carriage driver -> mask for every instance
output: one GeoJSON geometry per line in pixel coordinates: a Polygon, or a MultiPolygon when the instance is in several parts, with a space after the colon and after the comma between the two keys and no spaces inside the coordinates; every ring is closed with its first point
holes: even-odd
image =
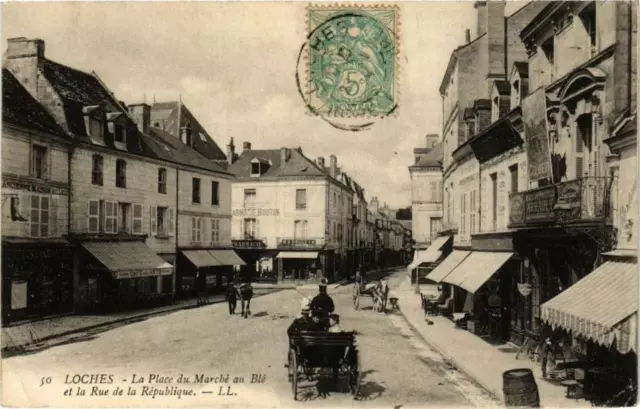
{"type": "Polygon", "coordinates": [[[321,281],[319,288],[319,293],[312,299],[311,304],[311,310],[313,311],[314,315],[320,318],[328,318],[329,314],[333,313],[335,309],[334,303],[331,297],[327,293],[327,280],[323,278],[321,281]]]}

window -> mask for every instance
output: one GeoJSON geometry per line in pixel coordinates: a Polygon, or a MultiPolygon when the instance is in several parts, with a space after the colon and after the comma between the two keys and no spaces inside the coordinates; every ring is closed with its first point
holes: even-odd
{"type": "Polygon", "coordinates": [[[103,127],[102,123],[100,119],[94,118],[90,118],[90,127],[89,132],[90,130],[90,135],[98,138],[102,138],[103,136],[103,127]]]}
{"type": "Polygon", "coordinates": [[[257,219],[244,219],[244,238],[248,240],[253,240],[257,239],[258,231],[257,219]]]}
{"type": "Polygon", "coordinates": [[[541,46],[541,48],[545,55],[548,61],[549,81],[553,81],[555,75],[554,56],[554,37],[550,37],[549,39],[544,42],[541,46]]]}
{"type": "Polygon", "coordinates": [[[49,218],[50,214],[50,197],[33,195],[31,196],[30,217],[30,237],[49,237],[50,232],[49,230],[50,222],[49,218]]]}
{"type": "Polygon", "coordinates": [[[433,181],[431,183],[430,181],[431,195],[431,201],[433,202],[437,202],[437,182],[433,181]]]}
{"type": "Polygon", "coordinates": [[[303,239],[307,237],[308,231],[308,222],[305,220],[296,220],[294,223],[294,239],[303,239]]]}
{"type": "Polygon", "coordinates": [[[199,204],[200,202],[200,179],[198,178],[193,178],[192,181],[192,203],[199,204]]]}
{"type": "Polygon", "coordinates": [[[33,144],[32,147],[32,162],[31,175],[36,178],[42,179],[46,179],[48,175],[48,151],[47,147],[40,145],[33,144]]]}
{"type": "Polygon", "coordinates": [[[337,197],[335,191],[333,194],[333,207],[336,208],[337,206],[337,197]]]}
{"type": "Polygon", "coordinates": [[[115,142],[121,143],[125,143],[125,129],[122,125],[115,124],[114,127],[114,138],[115,142]]]}
{"type": "Polygon", "coordinates": [[[477,191],[473,190],[470,194],[470,228],[470,234],[474,234],[476,231],[476,205],[477,207],[476,199],[476,195],[477,191]]]}
{"type": "Polygon", "coordinates": [[[466,193],[461,195],[461,199],[460,226],[460,232],[464,235],[466,231],[466,193]]]}
{"type": "Polygon", "coordinates": [[[88,224],[87,222],[88,233],[100,233],[100,201],[96,200],[89,200],[88,209],[88,224]]]}
{"type": "Polygon", "coordinates": [[[475,120],[467,120],[466,123],[466,138],[468,139],[472,138],[475,134],[475,120]]]}
{"type": "Polygon", "coordinates": [[[307,208],[307,200],[306,193],[307,193],[306,189],[296,189],[296,209],[299,210],[303,210],[307,208]]]}
{"type": "Polygon", "coordinates": [[[510,193],[517,193],[518,191],[518,166],[519,165],[515,164],[509,167],[510,177],[510,193]]]}
{"type": "Polygon", "coordinates": [[[96,154],[92,158],[92,184],[97,185],[103,185],[103,156],[96,154]]]}
{"type": "Polygon", "coordinates": [[[127,203],[118,203],[119,225],[119,232],[127,233],[131,233],[130,219],[131,217],[131,204],[127,203]]]}
{"type": "Polygon", "coordinates": [[[104,201],[104,233],[116,233],[118,225],[118,202],[104,201]]]}
{"type": "Polygon", "coordinates": [[[201,235],[202,219],[197,217],[192,217],[192,227],[191,242],[193,243],[197,243],[201,242],[201,235]]]}
{"type": "Polygon", "coordinates": [[[219,182],[217,181],[212,181],[211,186],[211,204],[217,206],[219,205],[219,182]]]}
{"type": "Polygon", "coordinates": [[[512,86],[513,87],[515,106],[516,106],[520,105],[521,101],[521,97],[520,93],[521,89],[520,82],[519,80],[514,81],[514,82],[512,86]]]}
{"type": "Polygon", "coordinates": [[[597,52],[597,38],[596,15],[596,11],[595,4],[589,4],[580,14],[580,18],[589,37],[590,41],[590,57],[594,56],[597,52]]]}
{"type": "Polygon", "coordinates": [[[491,118],[492,122],[493,122],[497,121],[500,117],[500,98],[501,97],[497,96],[493,99],[492,106],[491,118]]]}
{"type": "MultiPolygon", "coordinates": [[[[174,229],[174,209],[167,207],[152,206],[150,210],[150,231],[152,236],[168,237],[173,235],[174,229]]],[[[198,218],[192,218],[193,220],[198,218]]]]}
{"type": "Polygon", "coordinates": [[[255,207],[256,203],[256,189],[245,189],[244,192],[244,207],[247,208],[251,208],[255,207]]]}
{"type": "Polygon", "coordinates": [[[498,192],[497,177],[497,173],[492,173],[490,176],[491,180],[492,198],[492,229],[495,231],[497,227],[497,198],[498,192]]]}
{"type": "Polygon", "coordinates": [[[211,239],[212,243],[216,243],[220,242],[220,219],[211,218],[211,239]]]}
{"type": "Polygon", "coordinates": [[[164,194],[168,193],[167,192],[167,171],[165,168],[161,168],[159,169],[158,170],[158,192],[164,194]]]}
{"type": "Polygon", "coordinates": [[[132,233],[135,234],[141,234],[143,233],[142,228],[142,221],[143,217],[142,210],[142,205],[140,204],[133,204],[132,225],[132,233]]]}
{"type": "Polygon", "coordinates": [[[123,159],[118,159],[116,163],[116,187],[125,188],[126,188],[126,163],[123,159]]]}
{"type": "Polygon", "coordinates": [[[255,162],[251,163],[251,176],[260,176],[261,172],[260,171],[260,163],[258,162],[255,162]]]}

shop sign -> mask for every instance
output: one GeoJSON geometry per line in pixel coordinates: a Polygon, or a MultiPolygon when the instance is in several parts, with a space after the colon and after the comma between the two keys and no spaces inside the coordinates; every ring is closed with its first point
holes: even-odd
{"type": "Polygon", "coordinates": [[[315,239],[282,239],[279,243],[279,247],[314,247],[317,245],[315,239]]]}
{"type": "Polygon", "coordinates": [[[570,181],[558,186],[558,199],[555,208],[563,213],[562,218],[563,220],[567,220],[580,217],[580,212],[582,195],[580,181],[570,181]]]}
{"type": "Polygon", "coordinates": [[[246,217],[269,216],[279,216],[280,214],[279,209],[272,209],[250,208],[246,209],[245,207],[241,209],[235,209],[231,212],[233,216],[246,217]]]}
{"type": "Polygon", "coordinates": [[[171,275],[173,270],[167,268],[165,269],[142,269],[119,271],[114,273],[115,279],[126,279],[146,277],[155,277],[160,276],[171,275]]]}
{"type": "Polygon", "coordinates": [[[207,275],[205,280],[207,285],[216,285],[217,283],[217,276],[215,275],[207,275]]]}
{"type": "Polygon", "coordinates": [[[555,186],[551,186],[551,187],[531,192],[527,192],[526,205],[526,217],[527,221],[546,220],[554,220],[555,218],[553,207],[555,199],[555,186]]]}
{"type": "Polygon", "coordinates": [[[265,247],[264,243],[260,240],[232,240],[232,246],[235,248],[256,249],[261,249],[265,247]]]}
{"type": "Polygon", "coordinates": [[[17,249],[5,250],[5,255],[15,261],[21,260],[22,261],[27,261],[43,259],[54,259],[58,260],[66,258],[70,258],[72,254],[70,250],[58,248],[45,248],[41,249],[17,249]]]}
{"type": "Polygon", "coordinates": [[[510,212],[509,214],[510,224],[518,224],[524,222],[524,198],[521,194],[517,194],[517,193],[509,198],[510,204],[510,212]]]}
{"type": "Polygon", "coordinates": [[[3,189],[11,189],[30,192],[43,194],[60,195],[68,195],[68,189],[57,187],[37,184],[32,182],[24,181],[16,181],[4,180],[2,185],[3,189]]]}

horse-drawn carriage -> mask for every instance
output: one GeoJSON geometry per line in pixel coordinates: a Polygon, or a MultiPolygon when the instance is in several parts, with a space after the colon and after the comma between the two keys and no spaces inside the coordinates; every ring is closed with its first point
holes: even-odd
{"type": "Polygon", "coordinates": [[[293,334],[290,338],[290,346],[288,358],[288,375],[289,381],[292,385],[294,400],[297,400],[298,384],[300,380],[312,380],[320,375],[323,370],[331,369],[335,386],[340,378],[348,377],[349,389],[355,400],[360,387],[361,373],[361,363],[358,351],[355,345],[355,336],[354,332],[301,331],[293,334]]]}
{"type": "Polygon", "coordinates": [[[364,280],[360,279],[354,283],[353,292],[353,301],[354,309],[358,310],[360,303],[360,297],[371,297],[373,301],[375,311],[380,312],[386,312],[387,298],[388,298],[389,290],[388,284],[386,280],[381,280],[374,283],[368,283],[364,280]]]}

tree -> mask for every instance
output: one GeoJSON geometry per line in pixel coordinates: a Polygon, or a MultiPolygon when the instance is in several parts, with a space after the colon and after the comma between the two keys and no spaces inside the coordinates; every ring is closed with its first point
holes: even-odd
{"type": "Polygon", "coordinates": [[[396,219],[399,220],[412,220],[411,208],[410,206],[406,208],[401,208],[396,211],[396,219]]]}

